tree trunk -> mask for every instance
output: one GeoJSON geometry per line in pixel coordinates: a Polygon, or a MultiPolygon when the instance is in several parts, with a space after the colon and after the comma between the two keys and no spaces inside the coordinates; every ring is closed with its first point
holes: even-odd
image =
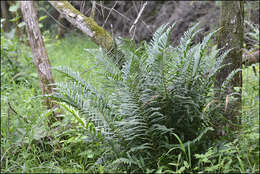
{"type": "MultiPolygon", "coordinates": [[[[242,62],[242,55],[243,39],[244,11],[244,1],[221,1],[221,10],[220,25],[221,29],[218,36],[218,48],[225,48],[220,52],[224,53],[223,52],[233,47],[233,49],[226,57],[223,64],[231,63],[231,65],[224,67],[221,71],[217,73],[216,77],[215,86],[216,88],[220,88],[223,82],[231,72],[236,69],[241,68],[242,62]]],[[[227,107],[227,116],[232,120],[237,123],[238,121],[238,117],[240,113],[241,109],[241,89],[239,90],[240,95],[235,95],[238,99],[237,101],[227,107]]],[[[236,74],[228,85],[227,91],[225,91],[227,95],[234,92],[234,87],[242,87],[242,73],[241,71],[236,74]]]]}
{"type": "MultiPolygon", "coordinates": [[[[38,74],[43,95],[50,94],[53,92],[53,87],[50,85],[54,83],[53,75],[52,77],[51,67],[42,37],[39,27],[36,10],[33,6],[33,1],[21,1],[21,8],[24,20],[26,27],[27,33],[34,57],[33,59],[34,63],[37,68],[38,74]]],[[[51,102],[49,98],[46,98],[45,101],[46,104],[48,109],[53,108],[55,105],[51,102]]]]}
{"type": "Polygon", "coordinates": [[[9,30],[10,25],[8,15],[8,10],[6,4],[6,2],[5,1],[1,1],[1,12],[2,18],[5,18],[4,27],[4,31],[6,32],[10,31],[9,30]]]}

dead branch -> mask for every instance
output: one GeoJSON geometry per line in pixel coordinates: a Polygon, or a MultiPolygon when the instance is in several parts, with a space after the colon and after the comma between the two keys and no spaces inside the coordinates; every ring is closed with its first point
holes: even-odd
{"type": "Polygon", "coordinates": [[[110,9],[109,13],[106,18],[104,23],[103,24],[102,26],[103,28],[106,23],[112,11],[113,10],[114,10],[115,5],[116,7],[117,2],[117,0],[111,9],[110,9]]]}
{"type": "Polygon", "coordinates": [[[96,1],[91,1],[92,3],[92,7],[90,16],[94,21],[96,7],[96,1]]]}
{"type": "Polygon", "coordinates": [[[143,11],[147,4],[147,0],[143,5],[136,19],[132,25],[129,31],[130,34],[133,28],[134,26],[135,28],[135,24],[136,25],[138,21],[141,16],[141,15],[143,12],[143,11]]]}

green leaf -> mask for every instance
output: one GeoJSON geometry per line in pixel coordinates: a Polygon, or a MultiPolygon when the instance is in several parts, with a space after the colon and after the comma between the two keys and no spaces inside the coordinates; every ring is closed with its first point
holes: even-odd
{"type": "Polygon", "coordinates": [[[200,63],[201,57],[200,51],[201,49],[201,45],[199,45],[197,51],[196,49],[195,58],[195,62],[193,68],[193,75],[191,76],[195,77],[196,74],[200,63]]]}
{"type": "Polygon", "coordinates": [[[187,161],[184,161],[184,164],[185,168],[189,168],[190,167],[187,161]]]}
{"type": "Polygon", "coordinates": [[[41,116],[46,117],[44,118],[48,118],[53,112],[53,109],[50,109],[46,111],[41,114],[41,116]]]}
{"type": "Polygon", "coordinates": [[[36,140],[40,140],[42,138],[46,136],[46,134],[45,127],[43,126],[39,127],[35,127],[33,131],[34,135],[33,133],[33,138],[36,140]]]}
{"type": "Polygon", "coordinates": [[[17,11],[19,7],[19,3],[17,3],[9,7],[9,11],[12,12],[16,12],[17,11]]]}
{"type": "Polygon", "coordinates": [[[35,78],[39,78],[38,77],[37,73],[31,73],[30,76],[35,78]]]}
{"type": "Polygon", "coordinates": [[[18,16],[14,17],[14,18],[9,21],[11,22],[17,22],[21,17],[22,16],[18,16]]]}
{"type": "Polygon", "coordinates": [[[92,159],[94,156],[94,152],[92,150],[88,150],[87,153],[87,158],[88,158],[92,159]]]}
{"type": "Polygon", "coordinates": [[[176,173],[183,173],[185,170],[185,166],[182,166],[178,171],[177,169],[176,173]]]}
{"type": "Polygon", "coordinates": [[[22,22],[18,24],[19,29],[20,28],[24,26],[25,26],[25,22],[22,22]]]}
{"type": "Polygon", "coordinates": [[[81,119],[77,111],[70,106],[65,103],[57,102],[56,103],[62,106],[68,111],[71,113],[72,113],[72,114],[83,127],[85,127],[85,123],[83,119],[81,119]]]}
{"type": "Polygon", "coordinates": [[[43,16],[42,15],[39,19],[39,22],[45,19],[46,18],[48,17],[45,15],[43,16]]]}
{"type": "Polygon", "coordinates": [[[245,170],[243,162],[239,156],[238,154],[237,156],[238,161],[239,159],[240,172],[243,173],[245,172],[245,170]]]}

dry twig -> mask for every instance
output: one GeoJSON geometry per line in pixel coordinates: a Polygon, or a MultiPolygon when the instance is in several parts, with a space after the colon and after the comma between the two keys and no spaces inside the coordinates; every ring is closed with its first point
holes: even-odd
{"type": "Polygon", "coordinates": [[[117,2],[117,0],[111,9],[110,9],[109,13],[106,18],[104,23],[103,24],[102,26],[103,28],[106,23],[112,11],[113,10],[114,10],[115,5],[116,7],[117,2]]]}
{"type": "Polygon", "coordinates": [[[143,11],[147,4],[147,0],[143,5],[139,13],[138,14],[137,18],[136,19],[132,25],[129,31],[130,34],[133,28],[134,26],[135,28],[135,24],[136,25],[138,21],[141,16],[141,15],[143,12],[143,11]]]}
{"type": "Polygon", "coordinates": [[[96,7],[96,1],[91,1],[92,3],[92,7],[90,16],[93,20],[94,19],[96,7]]]}

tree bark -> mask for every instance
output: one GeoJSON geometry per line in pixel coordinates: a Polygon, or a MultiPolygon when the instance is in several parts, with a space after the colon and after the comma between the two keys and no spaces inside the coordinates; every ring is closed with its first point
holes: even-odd
{"type": "MultiPolygon", "coordinates": [[[[21,1],[21,8],[24,20],[26,27],[27,33],[29,40],[30,45],[34,56],[33,60],[38,72],[38,76],[40,81],[40,85],[42,90],[42,94],[44,95],[53,93],[53,87],[50,85],[54,83],[53,75],[52,77],[52,75],[50,62],[48,58],[48,56],[42,37],[39,27],[36,10],[33,6],[33,1],[21,1]]],[[[52,108],[55,106],[48,97],[45,100],[45,105],[46,103],[48,109],[52,108]]]]}
{"type": "MultiPolygon", "coordinates": [[[[221,6],[220,27],[222,28],[218,36],[218,48],[225,48],[220,52],[222,53],[228,49],[233,48],[233,49],[226,57],[223,62],[224,64],[231,63],[231,65],[225,67],[219,72],[216,75],[215,87],[220,88],[223,82],[232,71],[236,69],[241,68],[242,62],[242,56],[243,38],[244,12],[244,1],[222,1],[221,6]]],[[[241,109],[241,99],[242,77],[242,73],[241,71],[236,74],[228,85],[227,91],[225,91],[227,95],[234,92],[234,87],[241,87],[239,93],[241,94],[236,96],[238,98],[237,102],[233,103],[228,107],[227,116],[229,116],[231,120],[237,122],[236,116],[239,116],[241,109]]]]}
{"type": "Polygon", "coordinates": [[[75,26],[90,37],[96,44],[101,46],[103,48],[108,51],[112,51],[115,47],[115,43],[113,39],[108,32],[98,25],[92,18],[88,17],[85,16],[76,9],[67,1],[49,1],[50,4],[62,15],[73,25],[75,26]]]}
{"type": "Polygon", "coordinates": [[[5,18],[4,25],[4,31],[6,32],[10,31],[9,30],[10,25],[8,15],[8,10],[6,4],[6,2],[5,1],[1,1],[1,8],[2,18],[5,18]]]}

